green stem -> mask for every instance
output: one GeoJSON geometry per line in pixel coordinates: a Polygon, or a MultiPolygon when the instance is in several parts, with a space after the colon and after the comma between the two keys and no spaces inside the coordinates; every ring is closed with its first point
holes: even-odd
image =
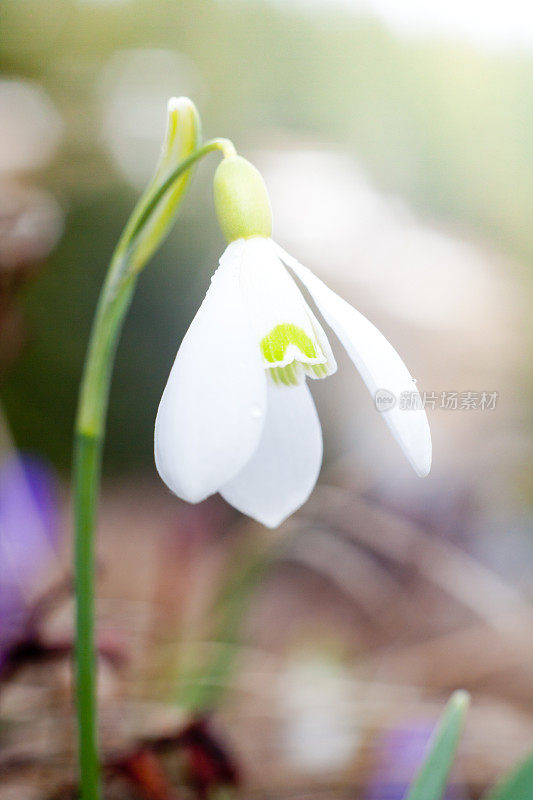
{"type": "Polygon", "coordinates": [[[74,487],[76,626],[76,684],[81,800],[97,800],[101,797],[97,726],[96,658],[94,628],[94,586],[95,582],[94,547],[94,534],[109,391],[115,353],[123,322],[133,296],[137,274],[141,269],[132,265],[136,241],[160,201],[176,180],[197,161],[214,150],[221,150],[226,157],[234,154],[233,145],[227,140],[217,139],[209,142],[184,159],[162,184],[146,194],[134,210],[114,253],[99,299],[84,367],[75,428],[74,487]]]}
{"type": "Polygon", "coordinates": [[[77,434],[75,444],[75,505],[77,510],[75,552],[76,592],[76,661],[77,707],[79,734],[79,765],[83,799],[91,800],[100,796],[100,784],[96,726],[97,715],[96,702],[96,675],[94,633],[94,554],[92,533],[94,526],[100,471],[102,440],[98,438],[77,434]]]}

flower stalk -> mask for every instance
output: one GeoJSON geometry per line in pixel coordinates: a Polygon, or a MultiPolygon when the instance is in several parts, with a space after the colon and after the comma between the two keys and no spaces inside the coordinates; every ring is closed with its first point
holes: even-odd
{"type": "Polygon", "coordinates": [[[76,605],[76,684],[81,800],[97,800],[101,797],[97,726],[97,691],[94,607],[95,585],[94,533],[99,493],[101,466],[110,385],[115,353],[123,323],[133,296],[138,275],[167,233],[179,210],[184,193],[191,176],[191,168],[204,156],[215,150],[221,151],[225,157],[234,155],[235,150],[229,140],[214,139],[199,147],[200,129],[198,114],[191,101],[182,98],[169,102],[169,122],[161,159],[154,178],[134,210],[116,247],[98,302],[82,377],[75,428],[73,475],[75,539],[74,558],[76,605]]]}

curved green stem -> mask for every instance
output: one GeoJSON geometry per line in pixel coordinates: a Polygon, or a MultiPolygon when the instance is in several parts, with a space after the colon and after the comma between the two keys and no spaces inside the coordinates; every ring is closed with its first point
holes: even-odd
{"type": "Polygon", "coordinates": [[[81,800],[98,800],[100,796],[100,771],[98,753],[96,687],[96,658],[94,632],[94,533],[109,390],[115,353],[123,322],[132,299],[138,274],[143,265],[133,265],[133,254],[138,238],[158,204],[177,179],[201,158],[214,150],[221,150],[226,158],[236,151],[228,140],[216,139],[205,144],[181,162],[162,184],[149,191],[135,208],[114,253],[100,296],[94,320],[81,383],[75,429],[73,478],[74,490],[76,624],[76,682],[81,800]]]}

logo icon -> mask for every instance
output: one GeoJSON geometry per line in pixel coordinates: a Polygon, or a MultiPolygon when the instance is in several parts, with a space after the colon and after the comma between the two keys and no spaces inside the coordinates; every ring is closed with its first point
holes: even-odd
{"type": "Polygon", "coordinates": [[[382,413],[387,411],[393,408],[396,404],[396,398],[393,393],[386,389],[378,389],[374,396],[374,400],[375,406],[378,412],[382,413]]]}

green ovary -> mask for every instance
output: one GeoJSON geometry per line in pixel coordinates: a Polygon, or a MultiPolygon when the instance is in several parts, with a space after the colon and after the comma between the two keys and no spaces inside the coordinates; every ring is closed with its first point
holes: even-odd
{"type": "Polygon", "coordinates": [[[314,377],[321,378],[328,374],[328,369],[326,363],[320,363],[310,364],[307,360],[317,360],[321,361],[324,357],[315,344],[303,329],[293,324],[283,323],[273,328],[271,332],[261,340],[260,346],[263,357],[268,364],[269,374],[274,383],[279,385],[294,386],[300,384],[303,372],[311,372],[314,377]],[[291,363],[284,365],[282,363],[286,357],[287,350],[291,345],[295,346],[305,358],[305,362],[300,361],[296,358],[291,363]]]}

